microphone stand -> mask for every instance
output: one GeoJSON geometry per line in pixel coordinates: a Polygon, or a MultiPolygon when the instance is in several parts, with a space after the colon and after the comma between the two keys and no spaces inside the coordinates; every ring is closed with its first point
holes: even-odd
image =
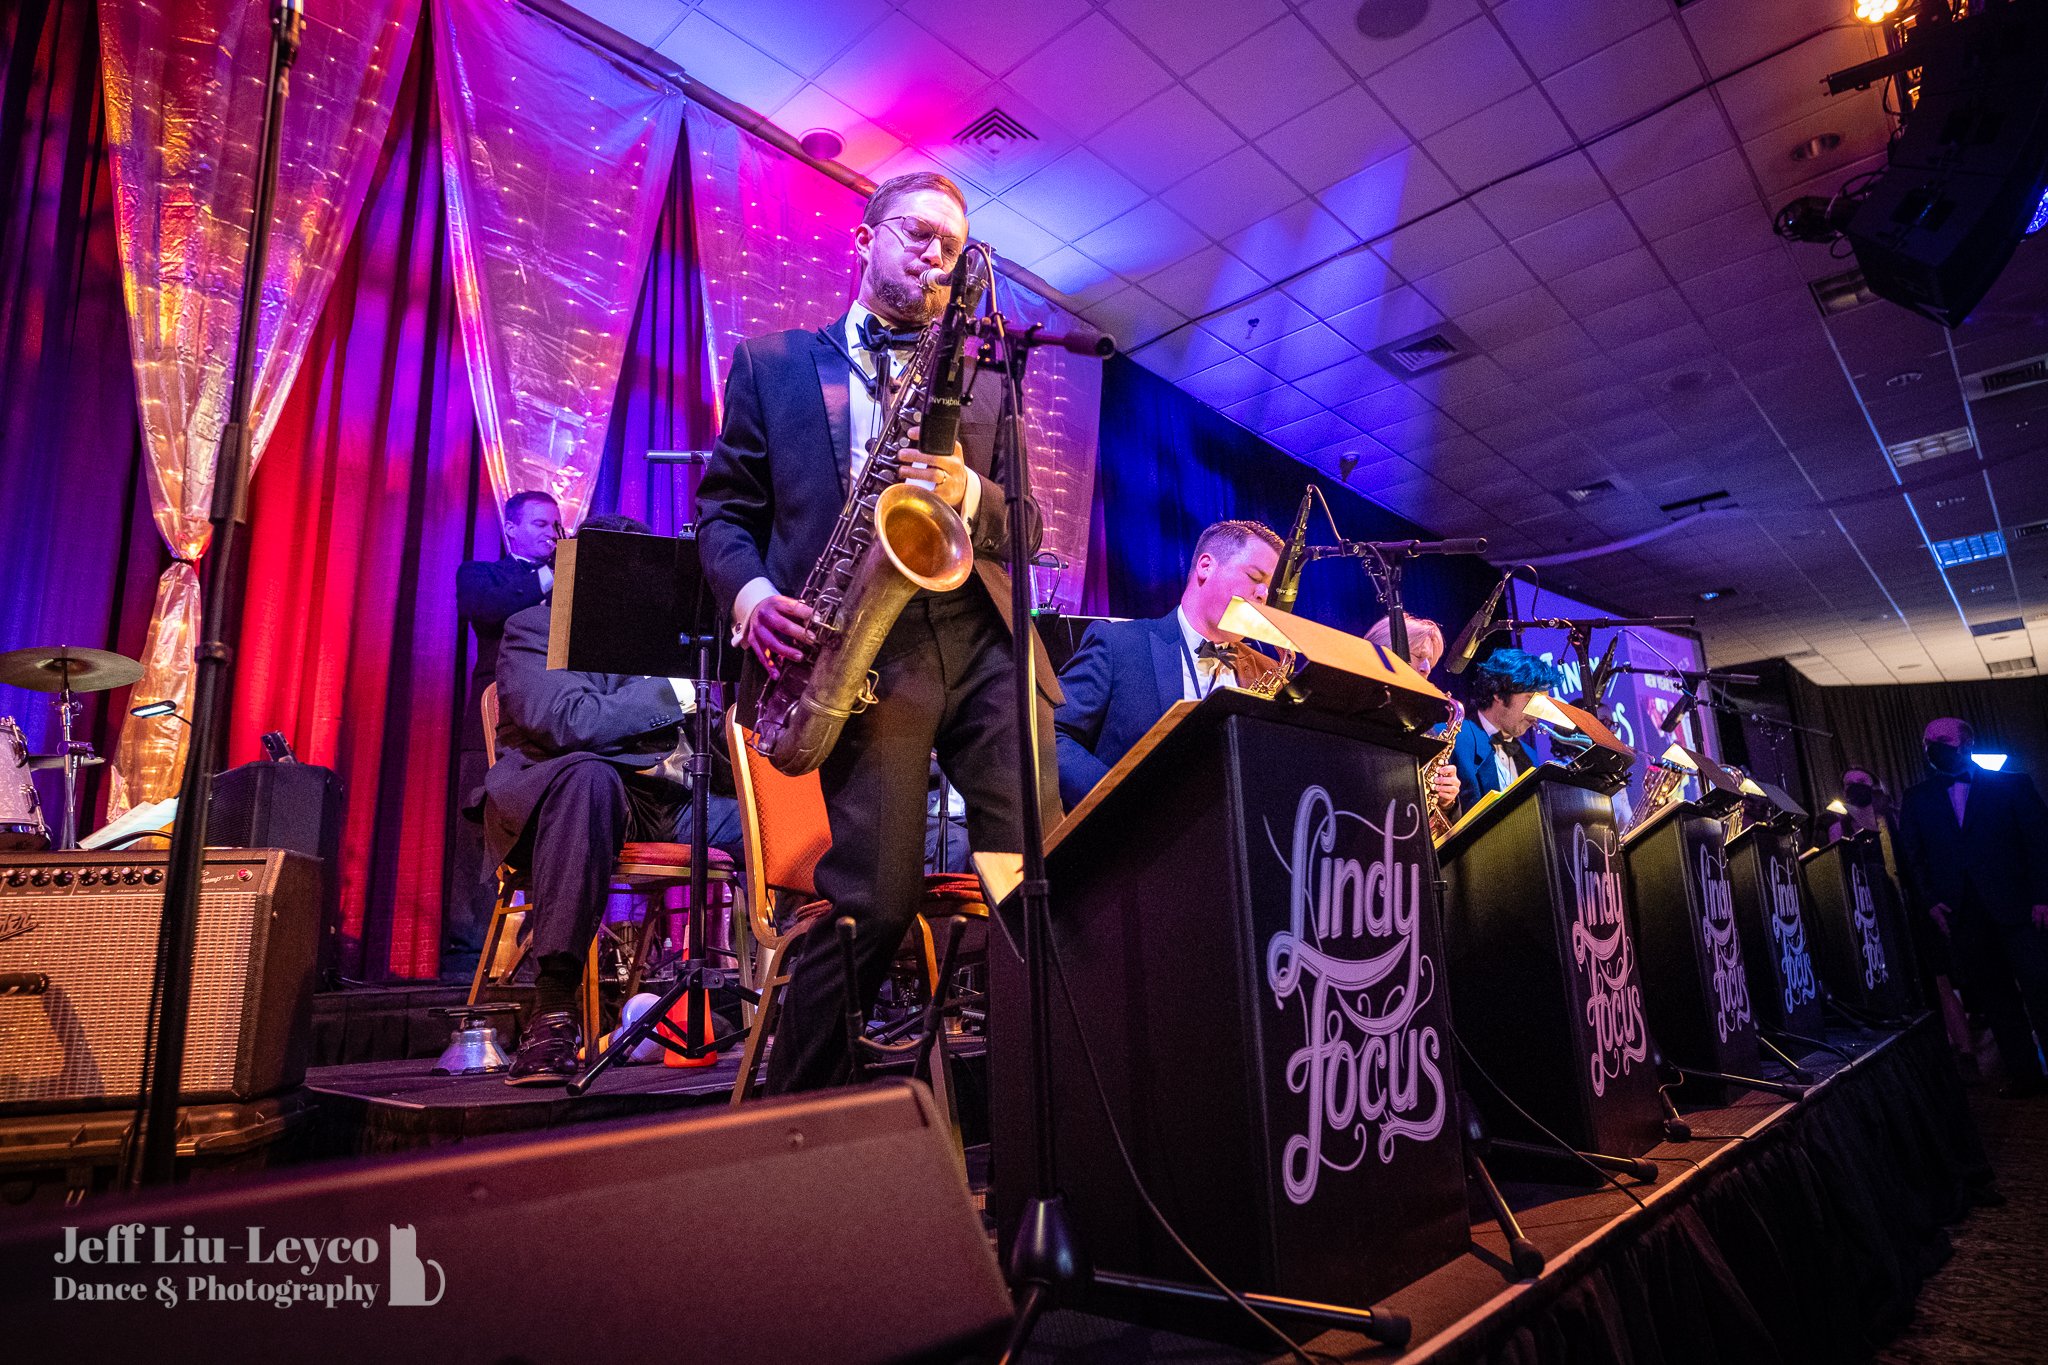
{"type": "Polygon", "coordinates": [[[1409,659],[1407,624],[1401,594],[1403,574],[1408,560],[1426,555],[1481,554],[1487,545],[1484,537],[1428,541],[1416,539],[1384,542],[1339,540],[1338,545],[1309,547],[1304,550],[1303,563],[1330,557],[1352,557],[1359,558],[1388,614],[1390,650],[1405,663],[1409,659]]]}
{"type": "Polygon", "coordinates": [[[291,68],[298,57],[304,16],[301,0],[276,0],[271,7],[271,49],[244,272],[237,346],[228,400],[229,409],[216,458],[211,517],[212,537],[202,594],[203,641],[195,648],[195,693],[187,755],[173,828],[154,969],[156,1010],[137,1107],[138,1129],[126,1152],[124,1182],[132,1189],[171,1182],[175,1177],[177,1108],[181,1094],[210,794],[221,746],[233,650],[224,633],[240,616],[234,564],[238,526],[247,519],[247,492],[253,443],[250,413],[254,389],[257,331],[281,151],[282,122],[291,68]]]}

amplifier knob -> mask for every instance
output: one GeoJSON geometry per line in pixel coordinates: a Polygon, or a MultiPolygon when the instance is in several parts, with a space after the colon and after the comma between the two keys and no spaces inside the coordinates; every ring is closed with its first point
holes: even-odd
{"type": "Polygon", "coordinates": [[[28,879],[27,875],[23,870],[16,868],[7,874],[7,883],[12,886],[18,887],[27,883],[28,879]]]}
{"type": "Polygon", "coordinates": [[[140,883],[143,878],[142,873],[138,868],[131,867],[122,872],[122,880],[127,884],[132,885],[140,883]]]}
{"type": "Polygon", "coordinates": [[[89,886],[94,885],[98,874],[92,869],[87,868],[79,874],[80,885],[89,886]]]}
{"type": "Polygon", "coordinates": [[[67,870],[59,870],[54,875],[53,879],[56,885],[67,886],[73,882],[73,874],[67,870]]]}
{"type": "Polygon", "coordinates": [[[32,872],[30,879],[30,883],[35,886],[42,886],[48,883],[48,874],[46,870],[39,868],[32,872]]]}
{"type": "Polygon", "coordinates": [[[144,873],[143,879],[147,884],[154,885],[163,881],[163,872],[159,869],[152,868],[144,873]]]}

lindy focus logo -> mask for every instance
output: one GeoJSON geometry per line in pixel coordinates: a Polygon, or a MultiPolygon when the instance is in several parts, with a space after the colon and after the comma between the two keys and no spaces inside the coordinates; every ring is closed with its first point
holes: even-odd
{"type": "Polygon", "coordinates": [[[447,1285],[439,1262],[419,1256],[416,1228],[388,1224],[388,1249],[374,1237],[274,1236],[267,1227],[249,1226],[238,1236],[200,1235],[191,1224],[180,1228],[136,1222],[116,1225],[97,1235],[82,1235],[77,1227],[67,1227],[53,1262],[66,1270],[54,1277],[53,1295],[58,1302],[153,1302],[168,1308],[187,1302],[218,1303],[253,1302],[282,1308],[300,1305],[374,1307],[380,1298],[390,1306],[422,1307],[439,1303],[447,1285]],[[389,1266],[383,1284],[374,1276],[355,1273],[382,1262],[389,1266]],[[160,1273],[152,1280],[144,1271],[178,1267],[182,1274],[160,1273]],[[250,1273],[237,1277],[225,1267],[246,1268],[250,1273]],[[433,1293],[427,1294],[428,1267],[433,1271],[433,1293]]]}

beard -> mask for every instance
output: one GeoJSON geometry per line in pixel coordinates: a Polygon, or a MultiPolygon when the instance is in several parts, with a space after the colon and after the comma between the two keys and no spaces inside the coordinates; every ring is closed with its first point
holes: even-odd
{"type": "Polygon", "coordinates": [[[864,291],[873,302],[872,310],[898,325],[923,327],[934,321],[943,310],[947,291],[944,283],[928,287],[892,268],[885,268],[872,258],[868,265],[864,291]]]}

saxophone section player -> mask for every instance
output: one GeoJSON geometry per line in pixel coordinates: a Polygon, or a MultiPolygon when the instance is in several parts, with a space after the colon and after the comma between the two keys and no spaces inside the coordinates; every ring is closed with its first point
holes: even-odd
{"type": "MultiPolygon", "coordinates": [[[[1432,811],[1431,826],[1439,839],[1458,815],[1462,781],[1447,751],[1443,758],[1430,761],[1424,765],[1432,811]]],[[[1405,620],[1408,643],[1408,663],[1427,679],[1445,652],[1445,637],[1440,624],[1427,618],[1407,614],[1405,620]]],[[[1391,624],[1384,618],[1368,629],[1365,639],[1383,648],[1391,649],[1391,624]]],[[[1448,742],[1454,742],[1463,724],[1463,712],[1458,701],[1451,699],[1453,710],[1449,724],[1438,734],[1448,742]]]]}
{"type": "MultiPolygon", "coordinates": [[[[857,298],[845,315],[816,330],[789,330],[746,340],[736,348],[725,389],[724,424],[698,493],[699,544],[707,577],[733,617],[735,639],[772,675],[814,646],[810,607],[791,593],[806,582],[830,538],[888,412],[887,391],[899,357],[944,310],[945,278],[968,245],[964,196],[948,178],[915,172],[878,185],[852,238],[860,269],[857,298]]],[[[947,593],[920,591],[904,608],[874,657],[874,702],[850,718],[818,770],[833,841],[816,868],[816,887],[838,915],[854,918],[858,1007],[869,1010],[921,899],[926,781],[932,753],[967,804],[969,841],[979,852],[1018,851],[1022,845],[1006,561],[1010,550],[1004,472],[994,464],[998,385],[978,385],[960,418],[959,442],[952,457],[903,452],[902,478],[930,484],[965,520],[975,561],[964,585],[947,593]]],[[[768,1073],[769,1093],[791,1093],[842,1084],[852,1072],[843,1026],[845,992],[833,934],[820,932],[799,939],[768,1073]]],[[[1049,828],[1061,811],[1049,740],[1058,685],[1041,657],[1040,788],[1049,828]]],[[[1022,520],[1032,549],[1043,531],[1040,514],[1027,498],[1022,520]]]]}

